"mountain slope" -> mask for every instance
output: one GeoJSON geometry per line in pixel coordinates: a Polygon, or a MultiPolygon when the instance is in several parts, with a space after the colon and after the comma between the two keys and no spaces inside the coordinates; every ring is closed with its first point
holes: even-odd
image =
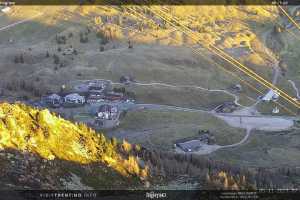
{"type": "MultiPolygon", "coordinates": [[[[81,175],[86,173],[80,169],[83,167],[99,176],[100,173],[106,181],[114,178],[102,174],[112,174],[117,177],[130,177],[138,182],[147,178],[148,174],[148,167],[141,168],[141,161],[138,161],[134,155],[133,151],[138,151],[140,147],[125,143],[120,146],[115,139],[109,140],[105,138],[102,134],[98,134],[93,130],[82,124],[74,124],[50,113],[48,110],[40,110],[34,109],[22,104],[16,104],[0,103],[0,145],[2,149],[1,160],[1,164],[5,165],[6,161],[9,161],[12,168],[11,162],[16,156],[18,159],[12,163],[21,162],[30,162],[29,156],[38,161],[34,164],[37,169],[43,162],[49,162],[56,166],[57,173],[59,174],[66,170],[73,169],[81,175]],[[131,149],[121,147],[125,144],[131,149]],[[67,168],[61,166],[69,166],[67,168]]],[[[78,179],[71,170],[68,172],[74,180],[78,179]]],[[[17,164],[16,171],[23,169],[17,164]]],[[[86,180],[89,182],[98,182],[94,180],[86,180]]],[[[119,183],[111,183],[113,187],[119,183]]],[[[47,174],[54,175],[51,172],[54,168],[47,174]]],[[[6,167],[2,165],[2,170],[6,167]]],[[[42,177],[42,172],[38,174],[42,177]]],[[[28,174],[24,171],[23,175],[28,174]]]]}

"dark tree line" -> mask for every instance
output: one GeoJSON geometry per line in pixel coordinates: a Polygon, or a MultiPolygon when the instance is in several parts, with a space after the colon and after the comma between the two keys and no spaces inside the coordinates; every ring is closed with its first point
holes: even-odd
{"type": "Polygon", "coordinates": [[[240,189],[271,188],[296,188],[297,184],[291,181],[297,177],[300,178],[300,169],[287,167],[271,169],[269,168],[254,168],[250,170],[247,168],[229,164],[225,162],[212,160],[195,154],[180,154],[156,150],[149,150],[144,148],[140,151],[135,152],[137,156],[141,157],[150,168],[152,177],[164,180],[173,180],[180,176],[185,175],[192,178],[196,178],[202,183],[202,187],[226,189],[227,184],[231,185],[234,189],[235,185],[240,189]],[[226,174],[226,177],[220,177],[220,173],[226,174]]]}

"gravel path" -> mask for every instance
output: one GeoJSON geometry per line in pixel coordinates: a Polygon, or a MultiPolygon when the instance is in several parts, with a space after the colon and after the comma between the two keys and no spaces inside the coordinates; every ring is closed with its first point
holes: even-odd
{"type": "MultiPolygon", "coordinates": [[[[245,143],[248,139],[250,135],[252,129],[248,128],[245,136],[242,140],[236,143],[229,145],[219,145],[213,144],[215,145],[210,145],[203,143],[198,151],[192,153],[195,153],[193,154],[204,155],[209,154],[216,151],[220,149],[231,148],[237,147],[245,143]]],[[[186,153],[177,147],[175,150],[176,152],[181,153],[186,153]]]]}
{"type": "Polygon", "coordinates": [[[296,93],[297,98],[300,99],[300,95],[299,90],[296,86],[296,85],[292,80],[288,80],[288,82],[290,82],[296,93]]]}
{"type": "Polygon", "coordinates": [[[143,86],[153,86],[157,85],[166,87],[177,88],[191,88],[198,89],[210,92],[220,92],[225,93],[235,98],[234,102],[235,104],[241,107],[245,107],[239,103],[239,96],[236,95],[226,90],[222,89],[208,89],[200,86],[194,85],[175,85],[164,83],[157,82],[143,83],[139,81],[136,82],[132,84],[143,86]]]}
{"type": "Polygon", "coordinates": [[[34,16],[27,19],[21,20],[16,22],[0,28],[0,31],[3,31],[13,27],[20,24],[24,23],[33,19],[37,17],[42,15],[44,13],[40,13],[36,15],[34,15],[34,16]]]}

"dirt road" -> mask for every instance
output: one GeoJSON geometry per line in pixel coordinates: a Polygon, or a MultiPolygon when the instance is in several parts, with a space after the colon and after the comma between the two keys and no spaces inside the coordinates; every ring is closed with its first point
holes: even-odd
{"type": "Polygon", "coordinates": [[[245,137],[239,142],[234,144],[228,145],[220,146],[220,148],[230,148],[239,146],[245,143],[248,139],[251,133],[251,128],[247,128],[245,137]]]}
{"type": "MultiPolygon", "coordinates": [[[[218,150],[228,148],[232,148],[237,147],[245,143],[248,139],[250,135],[251,131],[250,127],[249,129],[248,127],[247,130],[245,137],[240,141],[236,143],[229,145],[224,145],[224,146],[213,144],[215,145],[210,145],[203,143],[198,151],[192,153],[195,153],[193,154],[204,155],[209,154],[218,150]]],[[[186,153],[177,147],[175,150],[176,152],[181,153],[186,153]]]]}
{"type": "Polygon", "coordinates": [[[298,99],[300,99],[300,95],[299,90],[296,86],[296,85],[292,80],[288,80],[288,82],[290,82],[296,93],[297,100],[298,99]]]}
{"type": "MultiPolygon", "coordinates": [[[[156,82],[145,83],[136,80],[135,82],[131,82],[131,84],[141,86],[154,86],[156,85],[165,87],[176,88],[190,88],[207,91],[210,92],[221,92],[233,97],[235,99],[234,102],[237,105],[243,108],[245,108],[245,106],[241,105],[239,102],[240,99],[239,96],[228,91],[223,89],[208,89],[200,86],[194,85],[174,85],[166,83],[156,82]]],[[[98,79],[94,79],[96,80],[81,80],[77,82],[91,81],[95,81],[97,80],[102,81],[106,81],[110,82],[111,85],[123,85],[123,84],[115,82],[113,82],[110,80],[98,79]]],[[[111,68],[113,64],[112,62],[108,67],[109,68],[111,68]]]]}
{"type": "Polygon", "coordinates": [[[192,112],[200,112],[211,113],[211,111],[202,110],[198,109],[187,108],[175,106],[164,105],[154,104],[135,104],[131,107],[137,110],[153,110],[170,111],[175,111],[192,112]]]}
{"type": "Polygon", "coordinates": [[[194,85],[175,85],[164,83],[157,82],[143,83],[139,81],[137,81],[134,83],[132,84],[143,86],[153,86],[157,85],[166,87],[177,88],[190,88],[202,90],[210,92],[219,92],[226,93],[226,94],[231,96],[234,97],[235,100],[234,101],[235,104],[241,107],[245,107],[239,103],[239,96],[236,95],[226,90],[222,89],[208,89],[200,86],[194,85]]]}
{"type": "Polygon", "coordinates": [[[44,13],[40,13],[38,14],[33,16],[27,19],[21,20],[16,22],[0,28],[0,31],[3,31],[11,28],[17,25],[24,23],[33,19],[37,17],[42,15],[44,13]]]}

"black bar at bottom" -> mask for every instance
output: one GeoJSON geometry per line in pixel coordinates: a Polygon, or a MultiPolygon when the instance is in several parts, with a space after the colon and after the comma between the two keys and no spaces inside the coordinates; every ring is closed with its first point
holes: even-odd
{"type": "Polygon", "coordinates": [[[82,191],[72,190],[68,191],[64,190],[29,190],[23,191],[19,190],[15,191],[0,191],[0,199],[7,200],[54,200],[75,199],[98,200],[151,200],[155,199],[174,200],[240,200],[238,199],[247,200],[298,200],[300,196],[300,190],[274,190],[240,191],[202,190],[92,190],[82,191]]]}

